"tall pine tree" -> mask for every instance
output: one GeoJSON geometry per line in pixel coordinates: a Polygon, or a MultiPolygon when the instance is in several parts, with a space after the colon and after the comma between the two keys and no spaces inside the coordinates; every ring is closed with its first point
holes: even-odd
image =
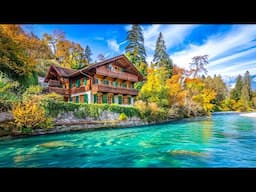
{"type": "Polygon", "coordinates": [[[87,44],[84,52],[84,54],[85,58],[88,64],[92,61],[91,57],[92,53],[90,48],[87,44]]]}
{"type": "MultiPolygon", "coordinates": [[[[144,39],[141,27],[137,24],[133,24],[131,30],[130,29],[127,33],[127,37],[126,39],[128,43],[125,49],[125,53],[127,57],[141,73],[142,75],[146,76],[147,74],[147,70],[148,66],[146,62],[146,53],[144,45],[144,39]]],[[[143,84],[143,82],[138,82],[136,83],[135,84],[135,89],[136,89],[140,90],[143,84]]]]}
{"type": "Polygon", "coordinates": [[[126,39],[128,42],[128,44],[125,49],[126,55],[127,53],[130,57],[133,63],[146,62],[146,53],[144,45],[144,39],[141,27],[137,24],[133,24],[131,30],[128,31],[128,34],[126,39]]]}
{"type": "Polygon", "coordinates": [[[240,76],[239,74],[236,80],[236,83],[234,89],[232,89],[231,93],[230,97],[231,95],[231,99],[235,99],[233,100],[237,101],[241,99],[241,93],[243,85],[243,82],[241,74],[240,76]]]}
{"type": "Polygon", "coordinates": [[[245,85],[248,90],[250,101],[252,98],[252,92],[251,83],[251,79],[249,71],[246,71],[245,75],[244,73],[244,87],[245,85]]]}
{"type": "Polygon", "coordinates": [[[251,80],[250,76],[249,71],[246,71],[245,75],[244,73],[243,85],[241,91],[241,100],[244,106],[248,108],[249,107],[251,107],[252,93],[251,84],[251,80]]]}
{"type": "Polygon", "coordinates": [[[154,56],[153,63],[154,61],[154,66],[159,67],[164,67],[168,72],[168,76],[171,77],[173,66],[172,61],[169,57],[169,56],[166,51],[166,47],[164,39],[162,34],[160,31],[160,33],[157,40],[156,45],[154,56]]]}

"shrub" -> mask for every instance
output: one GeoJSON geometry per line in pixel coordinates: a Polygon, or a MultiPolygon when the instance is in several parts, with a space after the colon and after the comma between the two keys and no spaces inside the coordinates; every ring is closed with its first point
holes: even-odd
{"type": "Polygon", "coordinates": [[[12,113],[17,127],[18,128],[22,131],[23,131],[23,128],[29,128],[33,129],[34,128],[47,128],[50,126],[52,126],[52,122],[51,118],[46,118],[44,109],[40,104],[40,100],[37,99],[39,98],[33,98],[33,97],[29,100],[25,100],[16,104],[17,105],[13,105],[12,109],[12,113]]]}
{"type": "Polygon", "coordinates": [[[11,108],[12,104],[18,101],[19,99],[18,94],[19,96],[19,89],[18,91],[19,83],[16,81],[14,81],[10,79],[4,74],[1,71],[0,74],[0,112],[4,111],[8,111],[12,109],[11,108]]]}
{"type": "Polygon", "coordinates": [[[159,107],[156,102],[152,102],[148,103],[148,104],[140,100],[135,103],[135,107],[139,110],[140,114],[140,117],[145,120],[149,122],[156,121],[156,122],[159,121],[167,119],[168,115],[167,111],[163,108],[159,107]]]}
{"type": "Polygon", "coordinates": [[[129,119],[128,118],[124,113],[121,113],[119,116],[119,120],[121,121],[125,121],[129,119]]]}
{"type": "Polygon", "coordinates": [[[35,95],[39,95],[42,91],[42,87],[38,85],[33,85],[29,87],[28,87],[24,93],[23,94],[23,99],[29,99],[35,95]]]}
{"type": "Polygon", "coordinates": [[[42,100],[43,101],[53,100],[54,101],[63,101],[64,99],[62,95],[58,94],[53,92],[54,93],[50,93],[43,95],[42,100]]]}

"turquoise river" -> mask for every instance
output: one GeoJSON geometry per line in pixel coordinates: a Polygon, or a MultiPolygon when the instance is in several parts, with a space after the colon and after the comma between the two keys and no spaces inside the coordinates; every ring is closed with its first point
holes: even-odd
{"type": "Polygon", "coordinates": [[[211,117],[203,117],[181,120],[165,124],[141,127],[113,129],[102,130],[86,132],[77,132],[49,135],[22,138],[5,140],[0,140],[0,167],[50,167],[73,168],[114,167],[185,167],[256,167],[256,118],[250,117],[246,117],[230,113],[232,114],[216,114],[211,117]]]}

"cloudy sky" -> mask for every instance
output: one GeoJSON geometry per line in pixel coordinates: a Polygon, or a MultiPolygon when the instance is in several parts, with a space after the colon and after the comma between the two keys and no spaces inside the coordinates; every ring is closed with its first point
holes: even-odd
{"type": "MultiPolygon", "coordinates": [[[[239,73],[244,74],[246,70],[249,70],[251,75],[256,75],[256,25],[250,24],[243,24],[239,25],[235,24],[214,24],[144,24],[142,25],[147,55],[147,61],[151,61],[153,57],[157,37],[161,31],[162,32],[166,43],[168,53],[175,64],[182,67],[187,68],[193,56],[209,54],[209,63],[207,67],[208,73],[209,75],[220,74],[223,76],[237,76],[239,73]]],[[[50,33],[54,30],[62,30],[66,33],[66,37],[70,40],[80,43],[84,47],[89,44],[93,53],[93,61],[101,52],[107,58],[124,53],[125,47],[127,44],[126,40],[127,32],[130,29],[131,25],[127,24],[114,24],[94,25],[90,24],[68,25],[56,25],[50,24],[41,25],[23,25],[24,29],[32,31],[40,37],[41,37],[44,32],[50,33]]]]}

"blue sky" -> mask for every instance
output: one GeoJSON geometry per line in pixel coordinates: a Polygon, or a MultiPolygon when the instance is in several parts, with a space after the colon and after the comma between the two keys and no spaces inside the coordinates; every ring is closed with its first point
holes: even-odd
{"type": "MultiPolygon", "coordinates": [[[[250,24],[231,25],[223,24],[144,24],[142,25],[147,55],[147,61],[151,61],[153,57],[156,40],[159,32],[162,32],[167,46],[167,51],[174,63],[181,67],[188,68],[193,56],[209,54],[209,63],[207,67],[208,73],[209,75],[220,74],[224,77],[233,77],[239,74],[244,74],[246,70],[249,70],[251,75],[256,75],[256,25],[250,24]]],[[[54,30],[63,30],[66,34],[67,39],[80,43],[83,47],[89,45],[93,53],[93,61],[101,52],[107,58],[124,53],[126,42],[127,31],[130,29],[131,25],[127,24],[84,24],[74,25],[68,24],[64,25],[48,24],[23,25],[24,29],[32,31],[40,37],[41,37],[44,32],[50,33],[54,30]]]]}

